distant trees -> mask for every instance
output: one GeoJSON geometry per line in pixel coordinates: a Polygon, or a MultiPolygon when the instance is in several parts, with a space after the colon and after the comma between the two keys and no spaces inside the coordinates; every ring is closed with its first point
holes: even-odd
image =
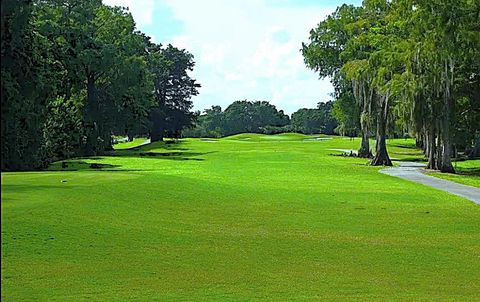
{"type": "Polygon", "coordinates": [[[194,68],[193,56],[185,50],[180,50],[170,45],[163,47],[150,41],[149,37],[136,30],[134,21],[130,13],[122,8],[103,5],[101,0],[80,1],[74,0],[21,0],[17,1],[2,1],[1,38],[1,111],[2,170],[34,169],[44,167],[53,160],[58,160],[75,156],[98,155],[112,149],[112,135],[125,135],[132,139],[136,135],[151,133],[153,140],[161,139],[164,135],[177,136],[183,128],[192,124],[193,118],[191,96],[198,94],[199,84],[186,73],[194,68]]]}
{"type": "Polygon", "coordinates": [[[320,133],[329,134],[333,134],[337,126],[337,122],[332,113],[334,105],[332,101],[324,103],[318,103],[318,109],[300,109],[292,114],[291,123],[293,130],[296,132],[307,134],[320,133]]]}
{"type": "Polygon", "coordinates": [[[335,87],[337,100],[334,112],[344,130],[347,124],[361,126],[362,140],[359,155],[369,156],[368,139],[375,128],[376,146],[372,165],[391,165],[385,142],[389,132],[400,127],[417,138],[417,145],[423,148],[428,160],[428,167],[446,172],[454,172],[451,160],[460,147],[471,157],[478,156],[480,104],[479,100],[480,82],[480,47],[479,20],[480,2],[464,0],[459,1],[447,0],[421,1],[401,0],[367,0],[359,7],[343,5],[310,32],[310,42],[302,46],[306,65],[319,73],[321,77],[330,76],[335,87]],[[346,104],[351,103],[351,95],[355,98],[360,117],[346,104]]]}
{"type": "Polygon", "coordinates": [[[218,137],[247,132],[254,133],[262,133],[266,131],[275,132],[277,128],[281,128],[289,124],[290,120],[288,116],[281,110],[277,110],[275,106],[265,101],[251,101],[243,100],[234,102],[223,111],[220,106],[214,106],[210,109],[206,109],[203,115],[199,115],[197,119],[196,127],[190,130],[184,131],[184,136],[207,137],[218,137]]]}
{"type": "Polygon", "coordinates": [[[337,122],[333,114],[334,108],[334,102],[318,103],[318,107],[314,109],[309,109],[303,108],[292,114],[292,119],[281,110],[277,110],[276,106],[264,101],[250,101],[245,100],[232,102],[223,112],[221,106],[213,106],[202,114],[198,111],[195,127],[183,131],[183,136],[190,137],[218,137],[241,133],[256,133],[273,134],[287,132],[296,132],[308,134],[317,133],[334,134],[337,127],[337,122]]]}
{"type": "Polygon", "coordinates": [[[269,126],[281,127],[287,125],[289,122],[289,117],[281,110],[277,110],[275,106],[265,101],[259,101],[251,102],[245,100],[241,101],[235,101],[225,109],[223,123],[224,135],[228,135],[247,132],[254,133],[258,133],[262,132],[262,127],[269,126]]]}

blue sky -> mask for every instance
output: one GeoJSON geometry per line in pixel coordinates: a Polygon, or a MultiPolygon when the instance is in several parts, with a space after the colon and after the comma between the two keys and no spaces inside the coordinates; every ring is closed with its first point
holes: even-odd
{"type": "Polygon", "coordinates": [[[218,104],[224,108],[234,101],[243,99],[268,101],[290,114],[300,108],[314,108],[318,102],[329,100],[332,87],[328,79],[319,80],[314,72],[306,68],[299,50],[302,42],[306,42],[310,30],[327,15],[333,12],[337,6],[346,3],[360,5],[360,0],[337,1],[333,0],[316,1],[310,0],[186,0],[104,0],[104,4],[128,7],[141,31],[152,37],[153,41],[164,44],[170,43],[178,48],[185,48],[195,56],[196,67],[192,75],[202,85],[199,95],[193,98],[194,110],[202,110],[218,104]]]}

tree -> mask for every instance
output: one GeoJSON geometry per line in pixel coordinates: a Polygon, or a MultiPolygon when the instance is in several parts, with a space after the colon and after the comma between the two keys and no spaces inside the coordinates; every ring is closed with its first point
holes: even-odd
{"type": "MultiPolygon", "coordinates": [[[[343,136],[348,136],[353,137],[357,136],[360,130],[360,109],[357,105],[350,86],[349,88],[343,89],[344,88],[338,89],[334,96],[335,96],[335,102],[333,103],[332,114],[338,124],[337,129],[336,127],[335,132],[343,136]]],[[[350,85],[345,80],[344,85],[350,85]]]]}
{"type": "Polygon", "coordinates": [[[282,132],[284,126],[289,125],[290,121],[289,117],[282,110],[278,110],[275,106],[265,101],[250,101],[245,100],[232,102],[223,112],[220,106],[212,106],[211,109],[206,109],[203,115],[199,115],[194,129],[186,131],[183,135],[201,137],[218,137],[241,133],[275,133],[282,132]]]}
{"type": "MultiPolygon", "coordinates": [[[[345,52],[348,43],[352,44],[351,42],[353,38],[362,34],[363,28],[363,22],[362,17],[364,8],[351,5],[341,5],[333,14],[328,16],[324,21],[320,22],[316,28],[310,31],[310,44],[302,44],[302,52],[305,63],[309,68],[315,71],[319,74],[320,78],[331,77],[337,95],[345,94],[345,89],[351,90],[358,104],[362,108],[361,121],[361,127],[362,137],[361,146],[358,153],[360,157],[370,157],[371,153],[369,143],[369,124],[371,121],[369,114],[369,90],[364,81],[362,83],[354,82],[352,86],[345,85],[345,74],[342,69],[346,63],[352,60],[353,52],[345,52]]],[[[361,58],[358,53],[353,58],[361,58]]]]}
{"type": "MultiPolygon", "coordinates": [[[[175,60],[171,60],[172,49],[162,50],[161,56],[165,58],[164,62],[176,62],[152,71],[152,60],[155,56],[150,38],[137,31],[131,14],[123,8],[105,6],[98,0],[83,1],[73,0],[25,0],[21,1],[2,1],[2,70],[2,170],[32,169],[45,167],[50,161],[79,156],[100,154],[112,149],[112,134],[122,134],[131,138],[135,135],[145,133],[149,125],[147,115],[154,104],[154,78],[162,74],[177,74],[168,80],[170,87],[163,118],[165,129],[173,133],[179,133],[180,129],[191,123],[192,115],[186,108],[192,108],[187,90],[177,88],[178,80],[187,81],[188,75],[174,69],[186,70],[193,66],[192,56],[185,52],[175,60]]],[[[197,90],[190,90],[189,95],[195,94],[197,90]]]]}
{"type": "Polygon", "coordinates": [[[330,101],[325,103],[320,102],[317,109],[305,109],[307,108],[300,109],[292,114],[291,124],[294,131],[306,134],[322,133],[327,134],[334,134],[334,130],[337,126],[337,123],[335,119],[332,115],[333,106],[333,102],[330,101]]]}
{"type": "Polygon", "coordinates": [[[480,36],[478,30],[478,19],[479,3],[475,1],[417,1],[414,6],[412,2],[406,1],[403,6],[398,5],[397,14],[402,14],[404,19],[408,20],[404,26],[409,33],[408,38],[414,46],[407,60],[411,74],[409,78],[414,88],[411,94],[412,114],[414,118],[416,131],[425,141],[424,147],[429,160],[428,167],[438,169],[444,172],[455,172],[451,163],[453,138],[457,139],[456,144],[461,136],[455,134],[455,128],[463,124],[472,135],[469,142],[467,137],[463,138],[465,145],[471,145],[476,132],[475,127],[468,129],[469,118],[464,118],[479,111],[476,94],[480,87],[478,79],[480,36]],[[466,111],[464,116],[459,115],[462,109],[466,111]]]}
{"type": "Polygon", "coordinates": [[[43,141],[42,129],[46,116],[46,100],[52,97],[56,89],[58,77],[50,68],[51,52],[43,36],[34,30],[34,24],[33,20],[34,8],[32,1],[25,0],[21,1],[2,1],[1,16],[1,152],[1,170],[23,170],[40,168],[45,166],[42,150],[43,141]]]}
{"type": "Polygon", "coordinates": [[[112,148],[111,133],[122,124],[124,128],[133,128],[132,119],[142,120],[151,99],[149,95],[153,85],[146,68],[144,36],[135,31],[135,24],[131,15],[122,8],[105,6],[99,1],[49,0],[51,1],[39,1],[37,8],[39,17],[36,23],[39,30],[49,41],[54,52],[54,56],[61,67],[64,84],[59,93],[67,103],[71,96],[85,92],[85,101],[83,105],[83,131],[84,137],[82,155],[96,155],[112,148]]]}
{"type": "Polygon", "coordinates": [[[323,118],[323,122],[321,128],[321,132],[325,134],[332,135],[335,133],[335,129],[337,128],[338,124],[337,120],[336,119],[333,115],[334,101],[328,101],[326,102],[319,102],[317,106],[318,109],[321,113],[323,118]]]}
{"type": "Polygon", "coordinates": [[[193,106],[191,97],[197,95],[200,85],[187,74],[194,69],[193,55],[185,50],[181,50],[169,45],[164,49],[159,45],[149,44],[149,59],[150,69],[153,75],[154,87],[155,106],[150,110],[150,136],[152,141],[162,140],[166,133],[177,136],[183,128],[191,126],[194,120],[194,115],[190,111],[193,106]]]}
{"type": "Polygon", "coordinates": [[[61,96],[48,102],[47,109],[47,115],[43,130],[43,136],[44,140],[43,151],[45,157],[52,161],[67,159],[82,154],[82,137],[84,136],[82,124],[83,119],[82,108],[84,100],[84,96],[78,95],[72,95],[68,100],[64,100],[61,96]]]}
{"type": "Polygon", "coordinates": [[[289,122],[289,118],[282,110],[278,111],[275,106],[265,101],[258,101],[252,102],[245,100],[241,101],[235,101],[225,109],[223,119],[223,127],[222,127],[224,135],[229,135],[241,133],[261,133],[263,127],[270,126],[274,126],[279,127],[287,125],[289,122]]]}

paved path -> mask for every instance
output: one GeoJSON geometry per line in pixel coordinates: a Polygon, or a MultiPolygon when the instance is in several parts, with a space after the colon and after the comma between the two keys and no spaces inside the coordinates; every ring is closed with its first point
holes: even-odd
{"type": "Polygon", "coordinates": [[[380,170],[380,172],[385,174],[398,177],[429,186],[467,199],[479,205],[480,205],[480,189],[473,187],[430,176],[424,174],[424,164],[412,162],[395,162],[400,165],[397,167],[393,167],[380,170]]]}

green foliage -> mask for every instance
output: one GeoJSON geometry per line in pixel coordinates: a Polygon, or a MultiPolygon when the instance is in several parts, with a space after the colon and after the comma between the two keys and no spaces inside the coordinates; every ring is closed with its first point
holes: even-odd
{"type": "Polygon", "coordinates": [[[275,106],[265,101],[260,101],[250,102],[245,100],[243,101],[235,101],[225,109],[223,123],[224,135],[229,135],[248,132],[253,133],[260,133],[262,132],[261,128],[267,126],[283,126],[289,124],[289,117],[284,114],[282,110],[278,111],[275,106]]]}
{"type": "Polygon", "coordinates": [[[291,129],[286,127],[290,122],[288,115],[284,114],[283,110],[279,110],[273,105],[265,101],[250,101],[245,100],[241,101],[235,101],[222,112],[221,106],[214,106],[210,109],[206,109],[203,115],[198,116],[195,128],[183,132],[183,137],[218,137],[241,133],[265,133],[269,134],[287,132],[291,129]]]}
{"type": "Polygon", "coordinates": [[[2,170],[34,169],[43,167],[52,160],[88,155],[99,155],[112,148],[112,135],[126,135],[131,139],[135,136],[148,134],[152,127],[148,119],[153,109],[161,112],[163,131],[174,137],[182,129],[192,123],[191,102],[190,97],[197,94],[198,84],[187,76],[194,66],[193,56],[184,50],[179,50],[169,46],[164,49],[150,42],[150,38],[136,30],[133,18],[124,8],[104,6],[100,0],[83,1],[71,0],[37,0],[33,1],[2,1],[2,88],[1,92],[2,108],[2,170]]]}
{"type": "Polygon", "coordinates": [[[336,127],[335,132],[343,136],[348,136],[353,137],[357,136],[360,130],[360,108],[356,104],[356,102],[350,89],[345,89],[340,92],[333,104],[332,115],[338,123],[337,129],[336,127]]]}
{"type": "Polygon", "coordinates": [[[57,76],[48,66],[52,59],[43,37],[33,30],[32,17],[33,6],[31,1],[2,1],[1,18],[1,152],[1,170],[20,170],[42,168],[45,164],[42,149],[43,140],[42,135],[42,126],[45,120],[46,111],[45,106],[46,100],[52,96],[55,91],[57,76]]]}
{"type": "Polygon", "coordinates": [[[384,141],[388,132],[396,134],[409,132],[417,136],[429,160],[429,167],[447,172],[454,172],[450,159],[458,153],[453,150],[464,149],[466,154],[476,154],[479,148],[474,148],[480,136],[478,118],[480,110],[479,96],[480,86],[479,74],[480,64],[479,2],[466,0],[458,1],[402,1],[369,0],[363,2],[361,7],[341,6],[311,31],[309,45],[304,44],[302,51],[307,66],[319,73],[320,77],[331,76],[336,89],[337,106],[334,112],[340,122],[340,132],[345,126],[349,117],[352,125],[357,123],[359,115],[346,111],[348,107],[342,106],[341,95],[353,95],[361,108],[360,121],[362,133],[362,150],[367,147],[370,128],[375,127],[377,140],[375,164],[389,163],[384,141]],[[351,82],[351,88],[344,84],[346,80],[351,82]]]}
{"type": "Polygon", "coordinates": [[[306,134],[322,133],[327,134],[334,134],[334,131],[337,126],[337,121],[332,115],[333,108],[334,106],[334,102],[330,101],[325,103],[318,103],[318,109],[306,109],[304,108],[297,111],[292,114],[291,124],[294,131],[306,134]]]}
{"type": "Polygon", "coordinates": [[[149,66],[153,76],[154,86],[154,93],[155,103],[149,114],[150,124],[149,130],[152,141],[162,140],[165,135],[172,137],[179,137],[183,129],[193,126],[195,115],[190,111],[193,106],[191,97],[197,95],[200,84],[190,77],[188,73],[193,70],[195,63],[193,60],[193,55],[183,49],[179,49],[169,45],[165,48],[161,48],[161,46],[150,43],[149,48],[149,66]]]}
{"type": "Polygon", "coordinates": [[[53,161],[71,158],[81,153],[82,149],[84,136],[82,124],[82,114],[83,96],[75,95],[65,101],[63,98],[58,98],[50,102],[47,107],[48,111],[47,116],[43,130],[44,144],[44,155],[53,161]]]}

